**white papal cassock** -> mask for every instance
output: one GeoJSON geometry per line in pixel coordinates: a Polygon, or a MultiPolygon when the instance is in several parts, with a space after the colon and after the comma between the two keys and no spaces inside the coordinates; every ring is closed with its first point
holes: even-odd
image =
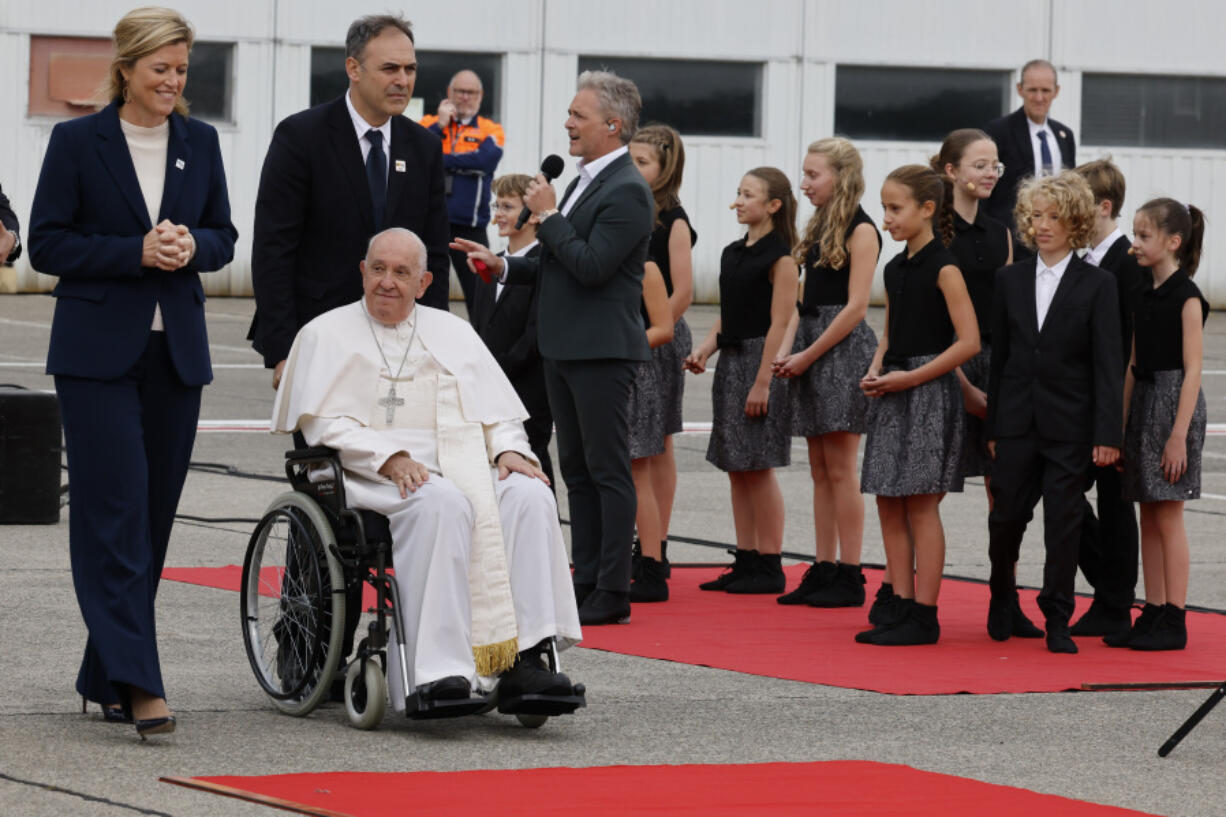
{"type": "MultiPolygon", "coordinates": [[[[348,504],[387,515],[393,538],[393,560],[401,601],[399,636],[410,675],[406,689],[457,674],[475,683],[478,674],[493,675],[509,666],[516,645],[523,650],[553,636],[562,648],[579,640],[580,629],[554,495],[542,481],[517,473],[498,481],[494,457],[511,450],[536,463],[521,422],[528,414],[490,353],[468,323],[447,312],[417,305],[407,320],[391,327],[370,319],[362,301],[324,313],[301,329],[290,352],[274,406],[273,431],[288,433],[300,428],[308,443],[339,450],[348,504]],[[430,478],[406,499],[378,470],[395,453],[406,453],[430,471],[430,478]]],[[[394,688],[399,680],[394,661],[388,664],[394,688]]],[[[398,709],[404,696],[392,695],[398,709]]]]}

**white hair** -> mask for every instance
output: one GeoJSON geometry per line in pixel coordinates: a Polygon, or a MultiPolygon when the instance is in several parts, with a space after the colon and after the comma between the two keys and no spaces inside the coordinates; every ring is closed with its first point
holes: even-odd
{"type": "Polygon", "coordinates": [[[385,236],[398,235],[407,239],[413,244],[417,263],[420,269],[425,270],[427,263],[427,250],[424,244],[418,236],[410,230],[402,227],[390,227],[376,234],[369,240],[365,258],[368,263],[371,259],[372,250],[376,241],[385,236]]]}
{"type": "Polygon", "coordinates": [[[609,71],[589,71],[580,73],[577,83],[577,90],[590,90],[596,93],[602,113],[622,121],[622,127],[618,137],[623,144],[629,144],[637,130],[641,106],[641,96],[634,82],[609,71]]]}

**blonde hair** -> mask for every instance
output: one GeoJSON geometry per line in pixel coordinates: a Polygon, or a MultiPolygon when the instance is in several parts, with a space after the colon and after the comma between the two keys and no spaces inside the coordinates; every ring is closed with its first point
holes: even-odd
{"type": "Polygon", "coordinates": [[[846,233],[858,209],[865,190],[862,158],[852,143],[844,138],[831,137],[815,141],[808,146],[807,153],[824,156],[836,178],[830,200],[816,209],[805,227],[803,237],[795,247],[794,256],[799,265],[803,265],[810,250],[817,245],[822,262],[834,269],[840,269],[847,260],[846,233]]]}
{"type": "Polygon", "coordinates": [[[1089,246],[1095,223],[1096,203],[1090,185],[1082,175],[1072,170],[1066,170],[1057,175],[1031,179],[1024,181],[1018,191],[1014,217],[1020,233],[1019,238],[1030,249],[1037,249],[1029,226],[1034,208],[1034,200],[1041,196],[1046,198],[1055,206],[1060,223],[1069,231],[1069,243],[1073,249],[1089,246]]]}
{"type": "Polygon", "coordinates": [[[647,144],[653,149],[661,171],[651,185],[655,205],[656,217],[659,224],[659,212],[680,206],[679,191],[682,181],[685,159],[685,154],[680,134],[674,128],[661,124],[651,124],[639,129],[631,140],[631,144],[647,144]]]}
{"type": "Polygon", "coordinates": [[[517,197],[522,199],[526,194],[533,177],[526,174],[507,174],[492,180],[492,192],[495,197],[517,197]]]}
{"type": "MultiPolygon", "coordinates": [[[[113,32],[115,55],[111,63],[103,92],[104,99],[108,102],[124,103],[127,83],[121,69],[131,69],[137,61],[155,52],[165,46],[183,42],[190,52],[194,42],[194,30],[184,17],[174,10],[160,7],[142,7],[134,9],[123,16],[116,25],[113,32]]],[[[175,112],[184,116],[188,116],[188,104],[181,94],[175,104],[175,112]]]]}

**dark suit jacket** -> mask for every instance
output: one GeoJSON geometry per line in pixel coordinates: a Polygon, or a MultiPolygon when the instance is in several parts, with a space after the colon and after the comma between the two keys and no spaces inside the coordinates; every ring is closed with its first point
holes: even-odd
{"type": "MultiPolygon", "coordinates": [[[[536,258],[508,258],[507,284],[530,284],[539,277],[538,343],[542,357],[555,360],[614,359],[645,360],[650,357],[640,310],[643,272],[654,219],[652,192],[627,155],[620,155],[593,180],[566,216],[556,215],[545,220],[537,229],[543,252],[536,258]]],[[[568,188],[561,202],[568,199],[577,184],[577,178],[568,188]]]]}
{"type": "MultiPolygon", "coordinates": [[[[375,232],[373,209],[360,146],[343,96],[290,116],[278,125],[264,162],[256,203],[251,275],[258,309],[249,336],[269,367],[286,358],[298,329],[316,316],[362,297],[359,263],[365,256],[368,241],[375,232]]],[[[445,281],[449,263],[447,248],[449,239],[441,146],[438,138],[404,116],[394,116],[388,158],[386,225],[408,228],[420,237],[428,249],[428,269],[445,281]],[[404,172],[397,171],[397,162],[404,162],[404,172]]],[[[447,309],[446,293],[431,288],[420,302],[447,309]]]]}
{"type": "MultiPolygon", "coordinates": [[[[505,286],[501,298],[495,299],[497,282],[486,283],[478,277],[474,279],[475,286],[470,321],[506,374],[530,413],[535,416],[543,410],[548,412],[542,360],[537,343],[537,329],[539,302],[538,286],[505,286]]],[[[541,247],[538,243],[525,257],[539,257],[541,247]]]]}
{"type": "Polygon", "coordinates": [[[993,343],[990,367],[986,427],[987,439],[1025,436],[1033,429],[1046,440],[1119,447],[1122,434],[1123,365],[1120,360],[1118,301],[1114,277],[1074,255],[1060,280],[1042,328],[1038,331],[1035,297],[1036,259],[1030,259],[1001,268],[997,275],[993,314],[993,343]]]}
{"type": "Polygon", "coordinates": [[[159,218],[189,227],[198,249],[187,267],[170,272],[140,266],[144,235],[153,228],[119,121],[117,106],[113,103],[96,114],[57,124],[51,133],[32,207],[29,237],[30,260],[37,271],[61,277],[52,294],[57,297],[47,365],[47,373],[108,380],[127,372],[145,350],[156,303],[162,308],[168,345],[178,374],[186,385],[204,385],[212,380],[203,307],[204,293],[197,273],[218,270],[232,260],[237,232],[230,220],[230,205],[216,129],[197,120],[171,114],[165,183],[159,218]]]}
{"type": "Polygon", "coordinates": [[[1132,242],[1125,236],[1121,236],[1111,246],[1103,257],[1099,266],[1110,273],[1115,277],[1119,301],[1122,344],[1122,363],[1125,369],[1130,359],[1134,323],[1133,312],[1143,279],[1143,269],[1128,252],[1132,242]]]}
{"type": "MultiPolygon", "coordinates": [[[[1013,216],[1017,188],[1022,179],[1034,175],[1035,155],[1024,109],[1020,108],[1013,112],[988,123],[983,129],[996,141],[1000,161],[1005,165],[1005,171],[985,205],[988,214],[1010,227],[1016,237],[1016,228],[1013,216]]],[[[1061,157],[1062,168],[1072,168],[1076,166],[1074,133],[1068,126],[1049,118],[1048,125],[1055,134],[1061,157]]]]}
{"type": "Polygon", "coordinates": [[[0,221],[8,231],[15,233],[18,237],[18,242],[8,257],[6,262],[9,266],[20,257],[23,248],[20,242],[20,223],[10,204],[9,200],[0,188],[0,221]]]}

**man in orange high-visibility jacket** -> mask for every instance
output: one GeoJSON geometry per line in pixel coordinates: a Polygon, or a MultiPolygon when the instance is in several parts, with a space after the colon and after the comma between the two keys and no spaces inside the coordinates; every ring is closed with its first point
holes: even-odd
{"type": "MultiPolygon", "coordinates": [[[[463,70],[453,76],[448,86],[447,96],[439,105],[437,114],[424,117],[419,123],[439,136],[442,142],[448,213],[451,239],[464,238],[488,246],[487,227],[490,217],[490,185],[503,152],[504,136],[502,127],[497,123],[478,114],[483,96],[483,88],[480,78],[472,70],[463,70]]],[[[474,286],[472,272],[468,269],[465,253],[452,250],[450,254],[454,270],[463,291],[467,307],[471,313],[474,286]]]]}

